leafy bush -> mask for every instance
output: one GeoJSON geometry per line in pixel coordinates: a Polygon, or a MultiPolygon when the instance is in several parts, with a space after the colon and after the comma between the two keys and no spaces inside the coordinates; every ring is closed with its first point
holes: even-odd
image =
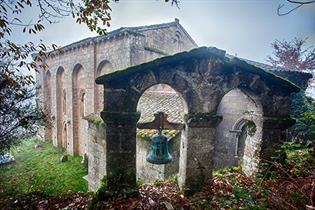
{"type": "Polygon", "coordinates": [[[304,92],[300,92],[292,95],[291,113],[293,118],[296,119],[296,123],[290,130],[290,136],[294,141],[302,143],[306,143],[307,141],[311,141],[315,140],[315,102],[312,98],[306,97],[304,92]]]}

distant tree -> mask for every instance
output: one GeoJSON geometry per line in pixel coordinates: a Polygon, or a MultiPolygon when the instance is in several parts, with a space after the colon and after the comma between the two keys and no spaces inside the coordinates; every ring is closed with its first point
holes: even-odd
{"type": "MultiPolygon", "coordinates": [[[[271,44],[274,50],[274,56],[268,56],[267,59],[273,66],[278,66],[286,68],[286,69],[299,71],[306,70],[315,71],[315,48],[311,47],[305,47],[306,39],[300,39],[296,38],[291,41],[279,41],[277,40],[271,44]]],[[[296,123],[290,130],[290,137],[294,140],[302,143],[306,143],[308,141],[315,140],[315,103],[313,99],[306,97],[304,91],[298,93],[292,94],[291,115],[296,119],[296,123]]]]}
{"type": "Polygon", "coordinates": [[[0,138],[0,154],[2,154],[9,150],[11,147],[19,143],[21,139],[26,137],[33,136],[37,132],[40,125],[43,125],[48,122],[45,115],[43,111],[36,106],[35,99],[36,95],[35,90],[31,87],[32,79],[28,76],[17,75],[13,72],[9,77],[7,73],[3,73],[3,69],[0,69],[0,138]]]}
{"type": "Polygon", "coordinates": [[[271,44],[274,51],[274,53],[273,51],[274,56],[268,56],[266,61],[270,62],[273,66],[278,66],[286,68],[292,70],[314,70],[315,68],[315,49],[314,47],[310,47],[306,48],[305,45],[307,39],[303,39],[295,38],[294,40],[290,41],[280,41],[276,40],[271,44]]]}

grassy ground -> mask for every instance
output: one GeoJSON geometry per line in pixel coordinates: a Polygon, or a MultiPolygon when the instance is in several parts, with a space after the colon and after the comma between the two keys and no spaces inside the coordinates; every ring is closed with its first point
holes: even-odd
{"type": "Polygon", "coordinates": [[[60,162],[60,158],[65,152],[60,149],[53,147],[51,143],[40,141],[34,138],[26,140],[18,147],[12,150],[12,153],[16,159],[16,163],[0,166],[0,198],[13,197],[28,193],[39,191],[48,196],[52,196],[72,192],[87,192],[87,181],[81,178],[87,174],[87,168],[80,163],[82,157],[77,157],[69,156],[69,160],[66,162],[60,162]],[[36,149],[33,147],[37,144],[42,145],[42,147],[36,149]]]}

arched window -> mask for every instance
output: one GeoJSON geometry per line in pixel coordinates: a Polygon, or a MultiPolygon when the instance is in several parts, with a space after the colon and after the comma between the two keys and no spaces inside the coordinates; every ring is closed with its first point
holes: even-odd
{"type": "Polygon", "coordinates": [[[216,129],[216,138],[215,147],[214,164],[216,168],[219,168],[229,166],[241,165],[244,170],[243,164],[244,160],[253,160],[256,158],[254,154],[257,149],[256,144],[260,142],[261,138],[260,134],[261,126],[257,127],[258,131],[256,136],[256,126],[255,123],[259,125],[262,119],[262,107],[259,101],[257,101],[254,95],[245,90],[236,88],[228,92],[222,99],[217,109],[217,115],[222,116],[222,120],[216,129]]]}
{"type": "Polygon", "coordinates": [[[182,51],[182,37],[180,33],[180,32],[177,31],[175,34],[173,41],[174,45],[174,50],[175,52],[179,52],[182,51]]]}

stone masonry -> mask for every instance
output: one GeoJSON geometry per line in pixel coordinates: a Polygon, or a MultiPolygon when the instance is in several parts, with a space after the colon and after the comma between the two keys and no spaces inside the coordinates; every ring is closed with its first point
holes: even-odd
{"type": "Polygon", "coordinates": [[[88,126],[88,122],[82,118],[88,115],[102,110],[103,96],[102,97],[103,87],[95,84],[95,78],[103,74],[108,73],[146,62],[156,58],[195,48],[196,44],[176,19],[174,22],[162,24],[147,26],[123,28],[110,32],[106,35],[92,38],[88,38],[64,47],[59,51],[53,52],[51,56],[45,60],[49,67],[46,71],[40,72],[37,76],[37,83],[39,88],[38,95],[39,100],[46,111],[51,117],[53,126],[45,128],[45,138],[51,140],[57,146],[65,148],[69,153],[73,154],[82,155],[87,152],[88,126]]]}
{"type": "MultiPolygon", "coordinates": [[[[279,142],[284,139],[284,130],[294,122],[289,118],[290,93],[298,91],[297,87],[267,72],[271,71],[292,81],[303,89],[307,88],[307,81],[312,77],[306,73],[289,71],[248,60],[241,60],[215,48],[202,48],[186,53],[172,55],[179,52],[188,51],[197,46],[176,18],[174,22],[148,26],[120,28],[105,35],[82,40],[64,47],[59,51],[52,52],[46,60],[49,68],[37,74],[38,94],[40,104],[51,117],[53,125],[44,129],[44,137],[51,140],[55,146],[62,147],[72,154],[79,155],[88,154],[89,190],[96,190],[102,177],[107,174],[110,186],[113,176],[123,174],[121,183],[135,184],[136,178],[149,182],[175,174],[179,174],[179,183],[181,187],[190,190],[198,190],[201,184],[210,180],[212,169],[234,165],[241,165],[244,172],[250,176],[256,172],[260,157],[268,157],[271,143],[279,142]],[[157,166],[147,163],[145,159],[149,146],[148,142],[136,138],[136,125],[140,117],[137,108],[139,99],[148,88],[158,92],[176,92],[185,102],[171,117],[171,121],[178,120],[185,124],[185,128],[172,144],[174,160],[172,164],[157,166]],[[146,64],[141,64],[165,56],[169,56],[146,64]],[[100,111],[105,123],[99,116],[100,111]]],[[[149,107],[142,112],[149,114],[155,112],[149,107]]]]}
{"type": "MultiPolygon", "coordinates": [[[[272,151],[270,146],[285,140],[285,130],[294,124],[294,120],[290,119],[290,99],[291,93],[300,91],[299,87],[281,78],[236,58],[228,58],[223,50],[202,47],[186,52],[161,58],[151,62],[128,68],[122,71],[104,75],[96,79],[97,84],[104,84],[104,110],[100,113],[105,125],[104,132],[106,143],[106,166],[107,186],[111,189],[116,189],[123,185],[136,186],[136,125],[141,115],[137,112],[137,103],[143,92],[155,84],[166,84],[172,87],[184,100],[184,110],[185,114],[184,121],[185,127],[181,135],[178,182],[181,188],[191,192],[200,190],[204,183],[210,181],[215,162],[215,156],[221,154],[215,150],[224,151],[224,147],[220,144],[224,139],[218,139],[216,135],[217,128],[227,112],[225,107],[220,105],[224,98],[238,94],[245,95],[250,101],[245,107],[249,108],[249,114],[241,113],[240,120],[234,125],[235,130],[242,130],[242,124],[251,124],[254,129],[250,137],[243,137],[238,140],[245,139],[245,146],[239,145],[243,149],[242,153],[248,152],[244,157],[242,163],[247,171],[255,169],[260,158],[268,158],[272,151]]],[[[249,133],[248,129],[245,134],[249,133]]]]}

